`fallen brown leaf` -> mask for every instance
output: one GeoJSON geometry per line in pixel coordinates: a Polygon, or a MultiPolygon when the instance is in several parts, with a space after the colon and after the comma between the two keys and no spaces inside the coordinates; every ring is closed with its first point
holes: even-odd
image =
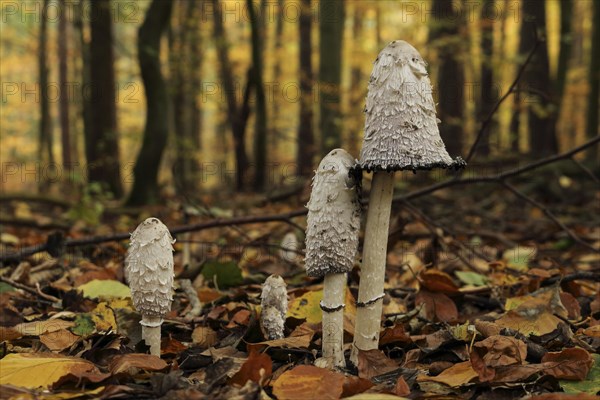
{"type": "Polygon", "coordinates": [[[346,376],[344,383],[342,397],[347,397],[352,396],[356,394],[362,393],[371,388],[373,384],[370,380],[354,376],[346,376]]]}
{"type": "Polygon", "coordinates": [[[403,377],[404,376],[399,376],[399,377],[396,383],[394,392],[397,396],[401,396],[401,397],[409,395],[411,391],[410,388],[403,377]]]}
{"type": "Polygon", "coordinates": [[[438,270],[432,269],[423,271],[420,275],[422,287],[432,292],[444,293],[449,294],[458,293],[459,289],[452,279],[447,273],[438,270]]]}
{"type": "Polygon", "coordinates": [[[390,359],[381,351],[377,349],[362,351],[364,350],[358,350],[358,373],[359,377],[367,379],[372,379],[372,378],[395,370],[399,368],[399,365],[394,361],[390,359]]]}
{"type": "Polygon", "coordinates": [[[273,394],[280,400],[295,400],[308,398],[321,399],[339,399],[343,392],[343,388],[345,380],[342,374],[313,366],[305,365],[300,365],[282,374],[273,384],[273,394]]]}
{"type": "Polygon", "coordinates": [[[255,343],[247,343],[248,348],[255,348],[258,350],[268,347],[296,348],[309,348],[313,334],[309,334],[301,336],[294,337],[290,337],[255,343]]]}
{"type": "Polygon", "coordinates": [[[72,346],[80,337],[80,336],[74,334],[65,328],[60,330],[51,332],[47,332],[40,336],[40,340],[49,350],[54,351],[61,351],[72,346]]]}
{"type": "Polygon", "coordinates": [[[115,375],[122,373],[135,374],[135,369],[141,369],[149,371],[159,371],[164,369],[168,366],[165,361],[156,356],[147,354],[134,354],[132,353],[114,357],[109,364],[109,369],[112,374],[115,375]]]}
{"type": "Polygon", "coordinates": [[[522,341],[512,337],[495,335],[487,338],[482,341],[475,343],[471,352],[471,363],[474,369],[478,374],[480,381],[485,382],[495,380],[497,368],[515,365],[524,365],[527,352],[527,345],[522,341]]]}
{"type": "Polygon", "coordinates": [[[384,329],[380,336],[380,342],[379,340],[380,345],[383,345],[391,343],[398,343],[396,342],[405,343],[411,343],[412,341],[401,323],[397,323],[392,327],[384,329]]]}
{"type": "Polygon", "coordinates": [[[473,368],[470,361],[466,361],[464,362],[458,363],[451,367],[445,370],[440,374],[436,376],[419,375],[417,378],[417,382],[430,381],[441,383],[451,387],[459,387],[469,383],[479,376],[473,368]]]}
{"type": "Polygon", "coordinates": [[[214,345],[217,341],[217,333],[209,327],[203,326],[197,326],[192,333],[192,339],[193,343],[197,344],[202,348],[208,348],[214,345]]]}
{"type": "Polygon", "coordinates": [[[265,378],[270,376],[272,373],[272,359],[265,353],[260,353],[254,350],[251,350],[248,358],[241,367],[239,371],[231,378],[230,383],[235,384],[240,386],[244,386],[248,380],[261,384],[265,378]]]}
{"type": "Polygon", "coordinates": [[[575,347],[565,349],[559,352],[550,352],[544,355],[542,359],[543,370],[545,374],[551,375],[559,379],[576,380],[585,380],[593,363],[593,360],[590,354],[582,348],[575,347]]]}
{"type": "Polygon", "coordinates": [[[415,302],[415,306],[423,305],[424,317],[430,320],[435,320],[443,322],[448,322],[455,321],[458,317],[458,311],[456,305],[449,297],[442,293],[435,293],[424,290],[422,290],[416,295],[415,302]]]}

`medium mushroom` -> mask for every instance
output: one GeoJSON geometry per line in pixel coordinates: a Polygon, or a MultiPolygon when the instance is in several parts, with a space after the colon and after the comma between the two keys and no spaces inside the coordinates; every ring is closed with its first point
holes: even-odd
{"type": "Polygon", "coordinates": [[[379,54],[375,61],[369,83],[365,109],[366,116],[363,143],[358,168],[373,173],[366,225],[357,308],[357,314],[351,359],[356,365],[359,350],[369,350],[378,348],[384,286],[387,246],[395,171],[408,170],[430,170],[434,168],[459,169],[465,167],[465,162],[459,157],[454,160],[448,155],[439,132],[435,106],[432,96],[432,89],[426,68],[427,64],[416,49],[405,41],[397,40],[388,44],[379,54]]]}
{"type": "Polygon", "coordinates": [[[271,275],[265,281],[262,288],[261,299],[261,312],[260,325],[262,333],[267,340],[284,339],[285,320],[288,306],[287,286],[283,278],[277,275],[271,275]]]}
{"type": "Polygon", "coordinates": [[[130,244],[125,261],[125,275],[131,289],[133,302],[136,309],[142,316],[141,322],[142,328],[142,338],[150,348],[151,354],[160,356],[161,325],[164,317],[171,309],[171,305],[173,298],[173,283],[174,273],[173,248],[172,244],[175,242],[168,229],[158,218],[150,217],[141,223],[131,235],[130,244]]]}
{"type": "Polygon", "coordinates": [[[322,323],[322,349],[324,365],[329,368],[346,366],[343,351],[343,314],[346,289],[346,273],[352,270],[357,252],[361,209],[358,197],[358,182],[350,172],[355,163],[355,159],[342,149],[335,149],[322,159],[313,179],[311,196],[307,205],[308,211],[306,237],[306,252],[305,263],[308,276],[324,277],[323,298],[321,308],[323,312],[322,323]]]}

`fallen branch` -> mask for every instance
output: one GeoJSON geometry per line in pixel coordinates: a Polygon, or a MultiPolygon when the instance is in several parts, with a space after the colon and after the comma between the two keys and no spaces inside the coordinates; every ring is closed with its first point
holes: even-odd
{"type": "Polygon", "coordinates": [[[510,191],[518,197],[526,201],[543,212],[544,214],[564,231],[568,234],[569,237],[575,241],[583,246],[588,248],[596,252],[600,251],[580,238],[555,216],[550,210],[534,199],[524,193],[520,191],[512,185],[505,181],[502,181],[502,184],[510,191]]]}
{"type": "MultiPolygon", "coordinates": [[[[600,134],[584,143],[566,152],[544,158],[521,167],[512,169],[494,176],[479,176],[467,178],[454,178],[393,198],[395,203],[402,202],[430,194],[445,188],[460,185],[479,183],[501,183],[505,180],[525,173],[555,162],[568,158],[600,142],[600,134]]],[[[172,235],[182,233],[233,225],[240,225],[258,223],[283,222],[295,227],[300,228],[291,218],[306,215],[307,210],[303,208],[286,213],[258,216],[248,216],[225,219],[216,219],[211,221],[177,227],[171,230],[172,235]]],[[[74,247],[97,244],[113,241],[125,240],[129,238],[129,233],[121,233],[117,234],[92,237],[80,239],[67,239],[64,244],[67,247],[74,247]]],[[[24,248],[18,251],[0,255],[0,262],[17,261],[37,253],[45,251],[49,248],[48,243],[24,248]]],[[[362,203],[367,205],[367,199],[363,199],[362,203]]]]}
{"type": "Polygon", "coordinates": [[[33,295],[52,302],[57,303],[61,301],[60,299],[50,295],[48,295],[42,292],[38,283],[35,289],[21,283],[12,280],[3,276],[0,276],[0,281],[4,282],[15,288],[22,290],[33,295]]]}

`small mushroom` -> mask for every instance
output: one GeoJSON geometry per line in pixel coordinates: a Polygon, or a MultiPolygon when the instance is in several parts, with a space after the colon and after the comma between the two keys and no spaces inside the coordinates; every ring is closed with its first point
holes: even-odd
{"type": "Polygon", "coordinates": [[[174,273],[173,248],[172,244],[175,242],[168,229],[158,218],[150,217],[141,223],[131,235],[130,244],[125,261],[125,275],[131,289],[133,302],[136,309],[142,316],[141,322],[142,328],[142,338],[150,348],[151,354],[160,356],[160,345],[161,333],[160,329],[164,316],[170,311],[173,298],[173,283],[174,273]]]}
{"type": "Polygon", "coordinates": [[[307,206],[308,210],[306,237],[306,251],[305,264],[308,276],[324,277],[323,299],[320,304],[323,312],[322,325],[323,336],[322,343],[323,364],[328,368],[345,367],[343,348],[343,316],[346,287],[346,273],[352,270],[357,252],[361,209],[358,197],[358,183],[350,172],[356,161],[344,149],[334,149],[321,161],[313,179],[311,196],[307,206]]]}
{"type": "Polygon", "coordinates": [[[288,304],[287,289],[285,281],[279,276],[275,275],[271,275],[264,282],[261,295],[261,312],[260,325],[262,333],[267,340],[272,340],[284,338],[284,327],[288,304]]]}
{"type": "Polygon", "coordinates": [[[378,349],[385,273],[387,245],[395,171],[408,170],[428,170],[436,168],[461,169],[466,163],[459,157],[454,161],[448,154],[439,132],[435,106],[432,96],[432,89],[426,68],[427,64],[416,49],[405,41],[397,40],[387,45],[377,56],[369,82],[365,110],[366,114],[364,139],[359,162],[360,169],[373,173],[365,233],[354,339],[351,356],[352,362],[356,364],[359,350],[378,349]]]}

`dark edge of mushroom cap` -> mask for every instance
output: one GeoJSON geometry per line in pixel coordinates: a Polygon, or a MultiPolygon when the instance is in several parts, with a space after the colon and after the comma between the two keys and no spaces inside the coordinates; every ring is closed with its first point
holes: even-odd
{"type": "Polygon", "coordinates": [[[466,162],[459,157],[453,160],[447,152],[439,131],[435,105],[432,95],[432,89],[426,68],[427,64],[413,46],[403,40],[394,40],[382,49],[375,61],[369,82],[365,108],[365,126],[363,144],[358,165],[352,168],[370,172],[380,172],[430,170],[437,168],[455,170],[460,170],[466,166],[466,162]]]}
{"type": "Polygon", "coordinates": [[[465,168],[467,164],[465,160],[461,157],[457,157],[450,163],[441,163],[443,162],[427,164],[401,165],[389,165],[385,168],[382,167],[374,162],[370,162],[362,164],[358,163],[352,167],[351,173],[356,173],[361,171],[372,172],[384,172],[407,171],[412,171],[415,173],[418,171],[429,171],[435,169],[445,169],[457,171],[465,168]]]}

